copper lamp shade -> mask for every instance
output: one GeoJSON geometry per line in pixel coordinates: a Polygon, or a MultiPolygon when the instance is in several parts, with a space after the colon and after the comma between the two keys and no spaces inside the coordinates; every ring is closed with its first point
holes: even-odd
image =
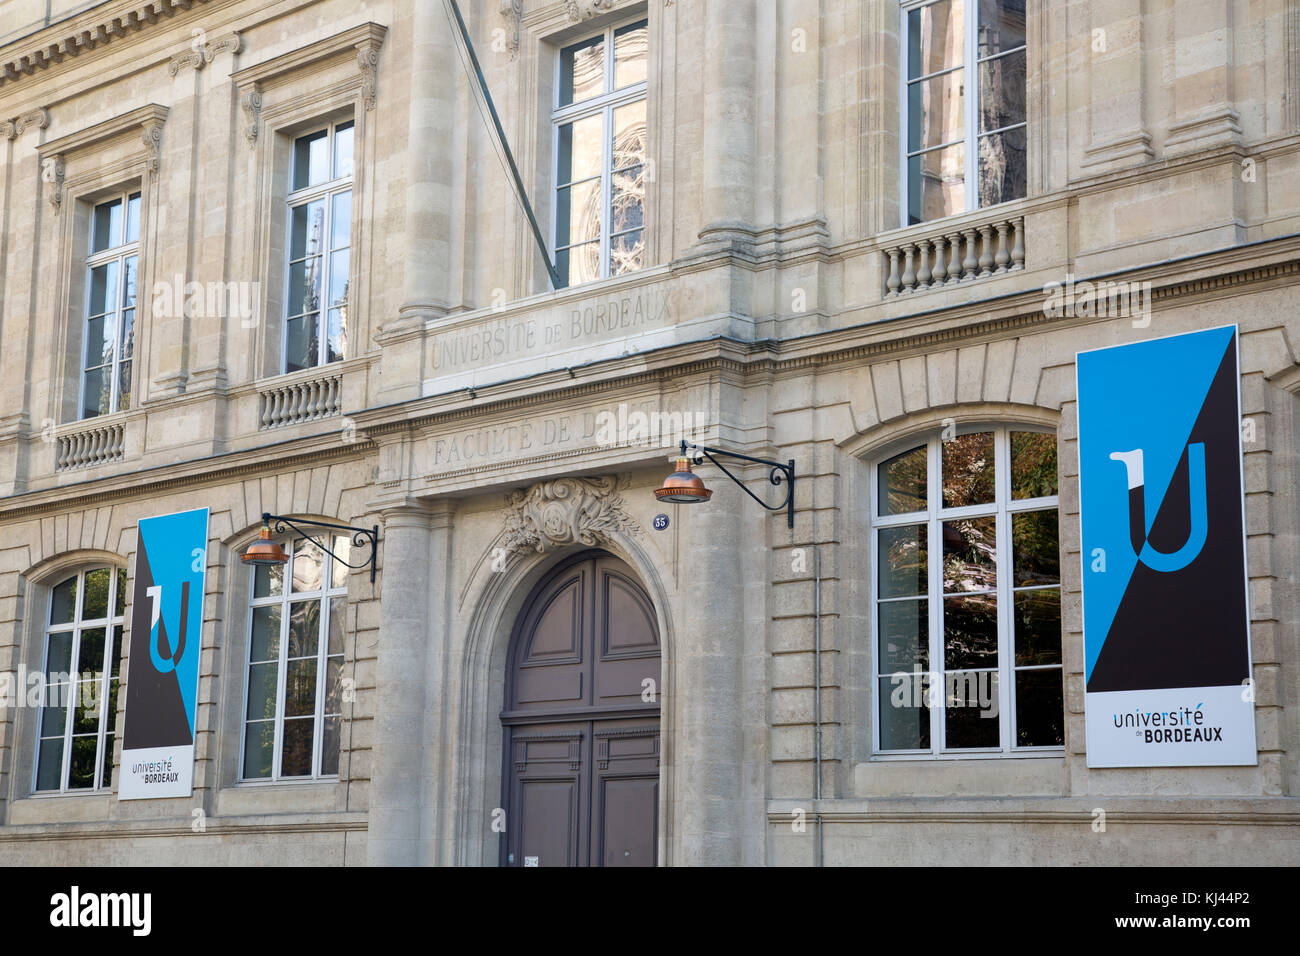
{"type": "Polygon", "coordinates": [[[678,457],[675,471],[665,481],[663,487],[655,490],[655,494],[658,500],[678,503],[696,503],[709,500],[713,492],[705,486],[701,478],[693,473],[688,458],[678,457]]]}
{"type": "Polygon", "coordinates": [[[247,548],[241,557],[243,563],[255,566],[282,566],[288,563],[288,556],[280,546],[272,540],[272,533],[269,527],[264,526],[260,531],[259,539],[247,548]]]}

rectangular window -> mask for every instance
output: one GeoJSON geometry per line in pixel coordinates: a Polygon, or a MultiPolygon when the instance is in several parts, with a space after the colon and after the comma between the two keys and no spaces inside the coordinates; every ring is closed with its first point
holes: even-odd
{"type": "Polygon", "coordinates": [[[330,545],[340,561],[305,538],[280,543],[290,556],[288,576],[285,567],[256,567],[252,569],[247,673],[241,778],[271,780],[333,776],[338,773],[344,651],[347,569],[350,541],[346,536],[334,536],[330,545]]]}
{"type": "Polygon", "coordinates": [[[354,123],[345,120],[296,138],[293,143],[289,193],[287,199],[288,243],[283,371],[287,373],[341,360],[347,355],[354,123]]]}
{"type": "Polygon", "coordinates": [[[84,419],[130,408],[137,285],[141,194],[134,191],[97,204],[92,211],[86,264],[87,284],[79,417],[84,419]]]}
{"type": "Polygon", "coordinates": [[[647,152],[646,94],[648,27],[645,20],[608,30],[560,51],[557,103],[553,115],[555,143],[554,244],[558,274],[565,285],[573,285],[637,270],[645,265],[644,199],[647,152]]]}
{"type": "Polygon", "coordinates": [[[68,792],[111,788],[114,733],[122,653],[126,584],[126,571],[99,567],[67,578],[52,589],[42,659],[44,675],[33,791],[68,792]]]}
{"type": "Polygon", "coordinates": [[[902,107],[905,225],[930,221],[1026,196],[1027,166],[1025,0],[931,0],[902,7],[902,31],[905,41],[902,107]]]}
{"type": "Polygon", "coordinates": [[[877,701],[876,752],[916,755],[999,754],[1057,751],[1064,746],[1056,446],[1053,433],[999,428],[929,440],[878,463],[873,473],[873,534],[876,574],[872,625],[877,701]]]}

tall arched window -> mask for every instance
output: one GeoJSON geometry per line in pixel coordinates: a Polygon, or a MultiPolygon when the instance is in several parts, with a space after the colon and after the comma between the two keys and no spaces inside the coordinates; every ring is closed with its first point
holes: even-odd
{"type": "MultiPolygon", "coordinates": [[[[304,537],[279,543],[291,557],[287,577],[284,567],[257,567],[252,569],[247,672],[240,777],[246,780],[320,777],[338,774],[341,713],[347,567],[304,537]]],[[[343,561],[348,559],[350,543],[346,536],[335,536],[328,544],[343,561]]]]}
{"type": "Polygon", "coordinates": [[[114,731],[121,660],[126,581],[125,570],[102,567],[80,572],[58,583],[51,591],[42,657],[43,690],[34,785],[36,791],[74,791],[111,788],[114,731]]]}
{"type": "Polygon", "coordinates": [[[877,719],[875,753],[915,756],[1006,755],[1059,750],[1064,745],[1056,438],[1051,432],[1015,427],[985,427],[940,434],[877,462],[872,475],[872,548],[875,571],[872,624],[877,719]]]}

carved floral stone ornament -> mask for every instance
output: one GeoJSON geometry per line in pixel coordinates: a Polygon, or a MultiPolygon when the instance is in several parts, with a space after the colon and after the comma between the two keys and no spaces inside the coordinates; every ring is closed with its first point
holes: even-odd
{"type": "Polygon", "coordinates": [[[595,478],[561,478],[540,482],[527,489],[516,490],[507,495],[508,513],[505,520],[504,547],[508,553],[531,551],[539,553],[574,545],[596,546],[607,542],[614,533],[638,534],[641,529],[626,511],[619,490],[621,481],[614,477],[595,478]]]}
{"type": "Polygon", "coordinates": [[[615,0],[566,0],[566,10],[570,20],[575,22],[592,18],[613,8],[615,0]]]}

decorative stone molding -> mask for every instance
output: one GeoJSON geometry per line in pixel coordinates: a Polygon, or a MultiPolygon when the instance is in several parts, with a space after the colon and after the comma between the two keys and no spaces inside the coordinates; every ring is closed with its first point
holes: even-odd
{"type": "Polygon", "coordinates": [[[242,49],[242,41],[240,35],[236,32],[231,32],[202,47],[203,56],[206,63],[211,63],[219,54],[227,52],[237,55],[242,49]]]}
{"type": "Polygon", "coordinates": [[[26,129],[34,127],[41,129],[48,128],[50,120],[48,110],[41,108],[37,108],[26,113],[13,121],[15,137],[21,135],[26,129]]]}
{"type": "Polygon", "coordinates": [[[141,140],[146,149],[146,169],[151,176],[157,174],[160,167],[161,147],[163,119],[149,119],[144,122],[141,140]]]}
{"type": "Polygon", "coordinates": [[[244,137],[250,148],[254,148],[258,135],[258,121],[263,102],[262,90],[259,84],[255,83],[240,95],[240,105],[245,121],[243,132],[244,137]]]}
{"type": "Polygon", "coordinates": [[[576,545],[595,546],[606,543],[614,533],[639,534],[639,526],[626,511],[619,490],[621,481],[614,477],[586,478],[567,477],[539,482],[527,489],[516,490],[507,495],[508,513],[505,520],[504,545],[507,553],[529,552],[544,553],[550,550],[576,545]]]}
{"type": "Polygon", "coordinates": [[[61,206],[63,186],[66,170],[65,158],[60,154],[50,155],[41,159],[41,175],[42,181],[50,185],[49,200],[57,213],[61,206]]]}
{"type": "Polygon", "coordinates": [[[375,108],[377,97],[377,73],[379,41],[369,38],[357,44],[357,52],[356,61],[362,76],[362,84],[361,95],[366,110],[371,111],[375,108]]]}
{"type": "Polygon", "coordinates": [[[1104,172],[1117,168],[1144,163],[1154,157],[1151,133],[1142,129],[1137,129],[1105,141],[1095,141],[1086,148],[1080,166],[1092,172],[1104,172]]]}
{"type": "Polygon", "coordinates": [[[614,0],[566,0],[566,11],[570,19],[575,22],[590,19],[613,8],[614,0]]]}
{"type": "Polygon", "coordinates": [[[184,53],[171,57],[168,66],[168,75],[174,78],[182,68],[192,68],[196,70],[201,70],[205,64],[202,48],[197,47],[189,50],[184,53]]]}
{"type": "Polygon", "coordinates": [[[223,52],[238,53],[243,47],[238,33],[232,32],[210,43],[203,42],[201,33],[197,35],[189,50],[170,59],[168,67],[169,75],[174,78],[182,68],[192,68],[199,71],[207,64],[213,62],[216,56],[223,52]]]}
{"type": "Polygon", "coordinates": [[[88,13],[48,27],[33,34],[37,46],[0,62],[0,86],[19,80],[49,66],[145,28],[209,0],[146,0],[132,9],[116,11],[110,15],[88,13]]]}
{"type": "Polygon", "coordinates": [[[520,43],[520,25],[522,17],[522,0],[499,0],[499,12],[505,22],[505,40],[510,59],[514,59],[518,51],[520,43]]]}

